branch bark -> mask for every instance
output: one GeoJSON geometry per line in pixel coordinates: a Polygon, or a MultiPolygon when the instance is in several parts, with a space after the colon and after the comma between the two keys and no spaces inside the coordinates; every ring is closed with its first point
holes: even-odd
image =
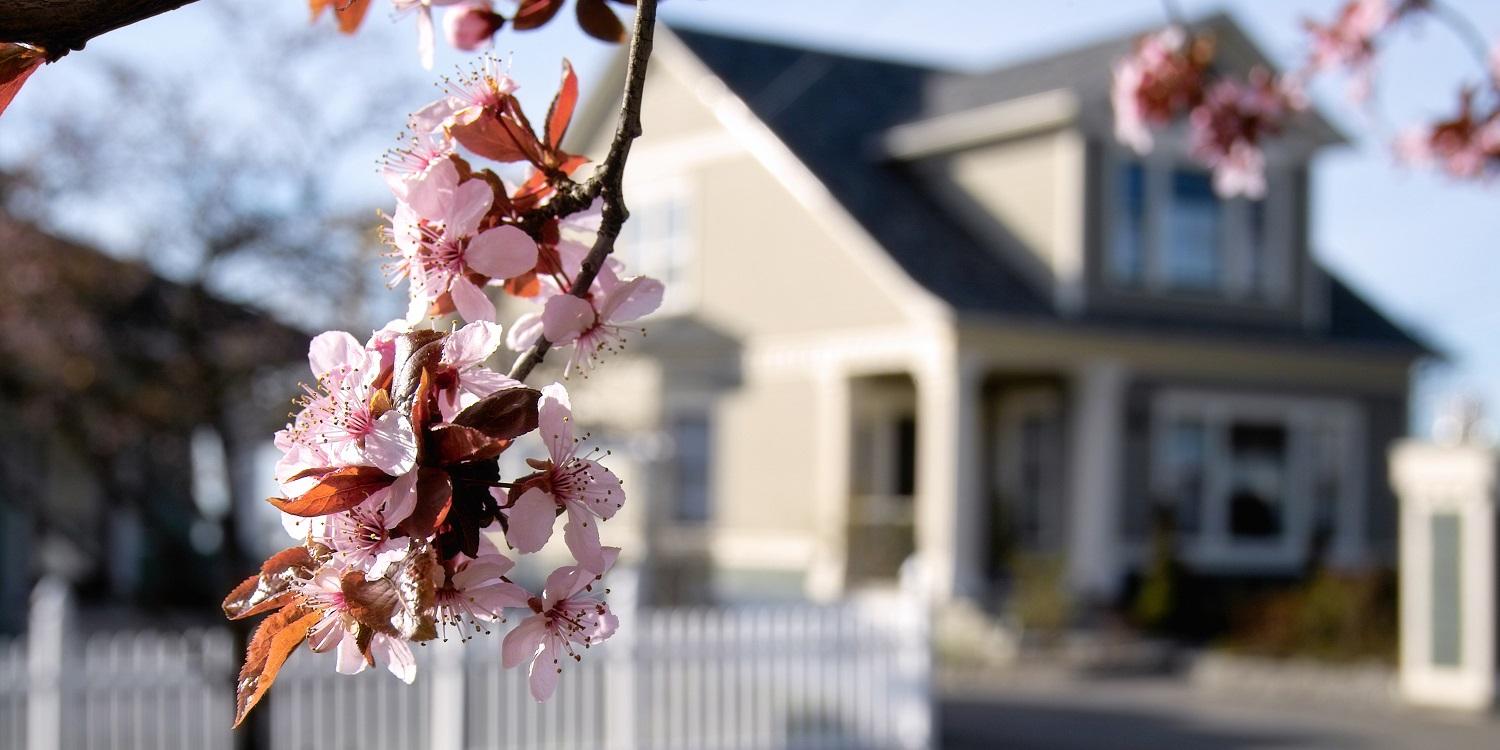
{"type": "MultiPolygon", "coordinates": [[[[629,215],[623,192],[623,173],[633,142],[641,133],[640,111],[648,62],[653,45],[657,0],[638,0],[626,72],[626,83],[619,113],[617,127],[608,152],[598,171],[569,199],[587,197],[583,207],[596,196],[603,201],[599,232],[568,292],[579,298],[585,298],[605,259],[613,250],[622,227],[629,215]]],[[[543,337],[513,363],[508,377],[522,382],[542,362],[552,345],[543,337]]]]}
{"type": "Polygon", "coordinates": [[[70,51],[82,49],[89,40],[108,32],[189,4],[196,0],[6,0],[0,14],[0,42],[21,42],[41,47],[46,50],[49,60],[54,60],[70,51]]]}

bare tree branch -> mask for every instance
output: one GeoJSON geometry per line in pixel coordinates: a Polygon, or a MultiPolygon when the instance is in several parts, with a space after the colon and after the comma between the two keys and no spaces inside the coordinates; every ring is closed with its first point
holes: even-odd
{"type": "MultiPolygon", "coordinates": [[[[607,155],[600,168],[579,190],[562,194],[557,198],[586,206],[595,196],[603,200],[600,226],[594,242],[568,292],[581,298],[586,296],[606,257],[612,252],[623,225],[629,215],[623,196],[623,173],[633,142],[641,133],[640,111],[648,62],[652,50],[657,0],[638,0],[626,74],[626,83],[616,129],[607,155]]],[[[552,345],[543,336],[513,364],[509,376],[517,381],[524,380],[543,359],[552,345]]]]}
{"type": "Polygon", "coordinates": [[[54,60],[72,50],[80,50],[94,37],[189,4],[196,0],[6,0],[4,9],[0,11],[0,42],[23,42],[45,48],[50,59],[54,60]]]}

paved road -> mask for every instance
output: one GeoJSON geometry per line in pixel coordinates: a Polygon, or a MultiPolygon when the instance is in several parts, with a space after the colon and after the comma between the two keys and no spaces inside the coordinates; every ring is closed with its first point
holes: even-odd
{"type": "Polygon", "coordinates": [[[1483,721],[1404,711],[1379,714],[1322,707],[1289,705],[1195,692],[1189,684],[1165,678],[1078,681],[1060,678],[990,681],[983,685],[948,686],[939,707],[939,724],[946,749],[1053,750],[1262,750],[1500,750],[1500,720],[1483,721]]]}

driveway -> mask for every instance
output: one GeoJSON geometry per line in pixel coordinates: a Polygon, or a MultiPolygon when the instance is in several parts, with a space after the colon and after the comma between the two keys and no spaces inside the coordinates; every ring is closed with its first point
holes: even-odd
{"type": "Polygon", "coordinates": [[[1295,705],[1196,691],[1187,682],[1170,678],[1125,678],[1084,680],[1031,675],[946,685],[940,698],[938,719],[943,748],[954,750],[978,748],[1009,750],[1078,750],[1100,748],[1115,750],[1345,750],[1500,750],[1500,721],[1437,715],[1405,710],[1377,713],[1324,706],[1295,705]]]}

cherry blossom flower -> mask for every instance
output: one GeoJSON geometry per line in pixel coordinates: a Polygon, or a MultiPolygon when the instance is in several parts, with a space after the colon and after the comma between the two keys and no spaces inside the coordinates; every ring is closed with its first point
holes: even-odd
{"type": "Polygon", "coordinates": [[[1484,115],[1475,111],[1474,92],[1470,90],[1461,93],[1459,113],[1455,117],[1432,125],[1409,130],[1398,138],[1395,149],[1398,157],[1404,161],[1417,164],[1434,164],[1450,176],[1462,179],[1492,177],[1500,173],[1500,108],[1484,115]]]}
{"type": "Polygon", "coordinates": [[[1117,140],[1140,153],[1149,152],[1154,144],[1150,128],[1164,126],[1198,102],[1202,94],[1203,76],[1211,50],[1207,43],[1190,39],[1181,27],[1169,26],[1139,39],[1132,53],[1114,64],[1111,94],[1117,140]]]}
{"type": "MultiPolygon", "coordinates": [[[[308,633],[308,644],[312,651],[319,653],[336,650],[336,670],[342,674],[357,674],[365,669],[367,662],[360,652],[356,634],[357,624],[345,599],[342,583],[344,569],[334,562],[320,567],[310,579],[301,585],[302,595],[310,607],[323,613],[323,617],[308,633]]],[[[370,640],[370,653],[377,666],[384,666],[394,675],[408,684],[414,682],[416,675],[416,662],[408,644],[400,639],[376,632],[370,640]]]]}
{"type": "Polygon", "coordinates": [[[1203,100],[1190,114],[1190,138],[1193,155],[1213,171],[1215,190],[1225,197],[1241,196],[1259,198],[1265,195],[1264,158],[1261,146],[1264,137],[1278,132],[1293,109],[1301,106],[1302,98],[1262,68],[1251,70],[1248,83],[1226,78],[1218,80],[1209,88],[1203,100]]]}
{"type": "Polygon", "coordinates": [[[544,462],[532,462],[542,471],[517,482],[524,489],[510,511],[507,541],[523,554],[539,551],[551,537],[555,518],[561,510],[569,517],[564,528],[564,541],[581,567],[602,574],[608,564],[599,540],[598,522],[611,518],[624,502],[624,495],[619,478],[597,462],[577,454],[578,442],[574,434],[569,396],[562,384],[555,383],[543,388],[539,408],[539,428],[550,457],[544,462]]]}
{"type": "MultiPolygon", "coordinates": [[[[521,621],[505,638],[502,644],[502,664],[509,669],[527,661],[530,690],[537,702],[546,701],[555,692],[563,657],[581,660],[576,646],[587,648],[608,639],[618,627],[618,620],[592,586],[603,575],[577,566],[564,566],[553,571],[548,577],[541,597],[531,597],[527,602],[533,614],[521,621]]],[[[606,568],[611,567],[618,556],[619,549],[611,547],[604,550],[606,568]]]]}
{"type": "Polygon", "coordinates": [[[433,6],[444,6],[456,4],[462,0],[393,0],[394,7],[398,15],[415,11],[417,15],[418,31],[418,50],[422,68],[429,70],[433,67],[435,48],[435,29],[431,10],[433,6]]]}
{"type": "Polygon", "coordinates": [[[390,487],[379,490],[355,508],[327,517],[325,535],[334,554],[351,568],[366,571],[369,576],[378,577],[385,573],[389,566],[403,558],[408,548],[409,538],[392,535],[398,524],[409,516],[415,507],[417,500],[415,488],[417,472],[410,472],[396,480],[390,487]]]}
{"type": "Polygon", "coordinates": [[[536,265],[537,245],[523,230],[506,224],[478,231],[495,198],[489,183],[481,179],[462,180],[451,158],[431,165],[420,179],[409,185],[406,203],[399,204],[390,229],[390,237],[400,255],[393,278],[405,277],[409,280],[411,301],[407,318],[414,323],[426,317],[430,305],[448,295],[460,315],[467,321],[494,320],[494,306],[475,280],[505,279],[528,271],[536,265]]]}
{"type": "Polygon", "coordinates": [[[525,608],[530,597],[529,592],[503,577],[514,567],[513,561],[493,549],[493,543],[488,543],[489,550],[482,549],[477,559],[459,555],[445,572],[443,583],[437,588],[436,599],[437,620],[445,641],[450,627],[458,631],[461,641],[472,638],[471,629],[488,633],[488,624],[503,620],[503,610],[507,608],[525,608]]]}
{"type": "Polygon", "coordinates": [[[486,321],[478,321],[468,324],[449,335],[443,344],[438,365],[441,376],[448,383],[438,396],[439,409],[444,420],[451,421],[458,412],[475,402],[504,388],[520,387],[520,383],[485,367],[485,363],[499,347],[503,339],[503,330],[500,325],[486,321]]]}
{"type": "Polygon", "coordinates": [[[575,345],[565,368],[565,374],[570,374],[575,368],[586,372],[596,366],[602,354],[619,350],[630,334],[642,330],[637,326],[622,325],[649,314],[660,306],[664,289],[662,283],[645,275],[622,279],[607,267],[601,270],[589,295],[585,298],[555,291],[543,294],[544,300],[542,311],[523,314],[514,324],[506,344],[515,351],[523,351],[543,336],[555,347],[575,345]]]}
{"type": "Polygon", "coordinates": [[[1387,0],[1350,0],[1341,9],[1333,23],[1323,24],[1309,19],[1304,21],[1304,26],[1311,38],[1311,47],[1307,68],[1309,73],[1338,68],[1344,69],[1352,75],[1349,93],[1351,99],[1358,103],[1367,100],[1371,89],[1376,36],[1388,27],[1394,16],[1387,0]]]}
{"type": "Polygon", "coordinates": [[[451,46],[466,51],[472,51],[488,44],[505,21],[504,17],[494,12],[490,2],[467,2],[448,11],[444,17],[444,27],[445,37],[451,46]]]}

